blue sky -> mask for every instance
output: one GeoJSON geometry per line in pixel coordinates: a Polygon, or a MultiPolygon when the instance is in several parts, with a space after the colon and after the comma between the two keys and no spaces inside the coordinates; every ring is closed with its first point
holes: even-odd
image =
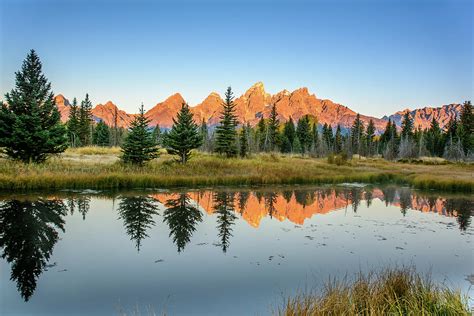
{"type": "Polygon", "coordinates": [[[97,1],[0,0],[0,91],[2,95],[14,86],[14,77],[29,49],[34,48],[42,58],[44,71],[51,82],[55,93],[62,93],[69,98],[76,96],[80,99],[88,92],[95,104],[110,100],[129,112],[136,112],[141,101],[148,109],[174,92],[180,92],[191,105],[199,103],[212,91],[223,93],[229,84],[238,96],[258,80],[264,82],[267,92],[275,93],[285,88],[291,90],[304,86],[321,98],[328,98],[362,113],[379,117],[409,107],[435,106],[472,99],[473,89],[473,1],[449,0],[321,1],[97,1]]]}

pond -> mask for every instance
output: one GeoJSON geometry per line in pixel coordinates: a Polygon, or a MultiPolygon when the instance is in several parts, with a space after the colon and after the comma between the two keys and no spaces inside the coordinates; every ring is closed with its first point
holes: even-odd
{"type": "Polygon", "coordinates": [[[121,314],[148,315],[153,313],[175,315],[268,315],[282,303],[283,297],[321,286],[327,279],[394,265],[412,265],[422,272],[430,272],[435,280],[463,290],[472,297],[469,289],[474,279],[472,218],[474,210],[474,197],[415,191],[402,187],[366,187],[354,185],[333,187],[290,186],[267,188],[218,188],[186,191],[148,190],[129,192],[69,191],[23,195],[0,195],[0,250],[3,257],[0,261],[0,315],[114,315],[121,314]]]}

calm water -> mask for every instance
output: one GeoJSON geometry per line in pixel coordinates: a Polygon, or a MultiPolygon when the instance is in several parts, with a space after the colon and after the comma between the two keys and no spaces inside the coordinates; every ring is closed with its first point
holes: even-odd
{"type": "Polygon", "coordinates": [[[397,264],[415,265],[419,271],[431,271],[435,279],[468,292],[474,277],[472,216],[474,211],[474,197],[417,192],[406,188],[339,187],[335,188],[297,187],[279,187],[268,189],[224,189],[193,191],[148,191],[113,193],[88,191],[35,195],[0,196],[0,246],[3,257],[0,261],[0,315],[114,315],[122,313],[148,315],[150,311],[175,315],[267,315],[282,301],[282,297],[300,290],[316,288],[329,277],[397,264]]]}

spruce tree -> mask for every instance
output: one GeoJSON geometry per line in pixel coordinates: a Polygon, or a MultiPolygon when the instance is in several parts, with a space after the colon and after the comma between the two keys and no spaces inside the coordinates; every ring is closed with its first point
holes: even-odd
{"type": "Polygon", "coordinates": [[[92,136],[92,124],[93,120],[92,115],[92,104],[87,93],[85,99],[81,103],[79,111],[79,135],[82,146],[86,146],[91,144],[92,136]]]}
{"type": "Polygon", "coordinates": [[[313,153],[314,151],[315,153],[319,146],[319,134],[316,121],[314,122],[312,126],[312,145],[311,145],[313,153]]]}
{"type": "Polygon", "coordinates": [[[166,144],[166,148],[169,154],[178,155],[179,161],[183,164],[189,160],[191,154],[191,150],[199,148],[202,144],[202,138],[199,133],[198,128],[193,119],[193,115],[187,103],[183,103],[181,109],[176,118],[173,118],[173,125],[167,137],[166,144]]]}
{"type": "Polygon", "coordinates": [[[309,117],[310,116],[306,115],[299,119],[296,130],[296,135],[299,141],[301,148],[301,153],[304,155],[309,149],[311,145],[312,141],[312,133],[311,133],[309,117]]]}
{"type": "Polygon", "coordinates": [[[76,98],[74,98],[71,107],[70,105],[70,110],[68,118],[67,127],[68,136],[70,145],[72,147],[76,147],[80,146],[79,129],[79,109],[76,98]]]}
{"type": "Polygon", "coordinates": [[[295,127],[292,117],[290,117],[288,121],[284,124],[284,128],[283,133],[288,139],[290,144],[292,144],[294,140],[296,134],[295,127]]]}
{"type": "Polygon", "coordinates": [[[336,134],[335,133],[334,150],[336,154],[338,154],[342,152],[343,146],[342,132],[341,131],[340,125],[337,125],[336,134]]]}
{"type": "Polygon", "coordinates": [[[210,151],[210,143],[208,127],[206,122],[203,118],[199,130],[199,132],[203,141],[201,148],[202,151],[210,151]]]}
{"type": "Polygon", "coordinates": [[[372,119],[370,119],[367,128],[365,137],[367,153],[368,156],[372,156],[372,155],[374,152],[374,145],[375,131],[375,127],[374,123],[372,119]]]}
{"type": "Polygon", "coordinates": [[[334,139],[333,141],[333,136],[332,127],[326,123],[323,126],[322,137],[322,141],[323,141],[326,148],[327,148],[328,152],[332,152],[333,145],[334,139]]]}
{"type": "Polygon", "coordinates": [[[427,136],[426,142],[426,146],[429,152],[432,156],[442,156],[444,152],[444,142],[441,128],[440,127],[438,122],[437,122],[434,117],[431,122],[429,130],[425,133],[427,136]]]}
{"type": "Polygon", "coordinates": [[[292,146],[292,152],[294,153],[303,154],[302,147],[300,142],[299,137],[295,137],[292,146]]]}
{"type": "Polygon", "coordinates": [[[148,127],[150,120],[145,117],[143,103],[140,108],[139,114],[135,117],[130,126],[130,129],[121,147],[122,155],[121,160],[125,163],[129,163],[141,166],[146,162],[155,158],[158,157],[158,150],[157,145],[152,133],[148,129],[148,127]]]}
{"type": "Polygon", "coordinates": [[[257,132],[256,134],[258,146],[258,150],[261,151],[266,151],[268,147],[267,145],[268,135],[268,131],[266,123],[262,115],[257,125],[257,132]]]}
{"type": "Polygon", "coordinates": [[[240,157],[244,158],[248,156],[249,147],[248,140],[248,130],[246,126],[244,124],[241,129],[239,138],[240,148],[240,152],[239,150],[240,157]]]}
{"type": "Polygon", "coordinates": [[[361,155],[363,147],[364,129],[364,127],[360,118],[360,114],[358,112],[353,123],[351,130],[352,148],[353,152],[357,153],[357,154],[361,155]]]}
{"type": "Polygon", "coordinates": [[[466,101],[463,105],[460,115],[460,119],[459,124],[461,129],[459,135],[465,155],[467,155],[474,150],[474,115],[472,106],[471,101],[466,101]]]}
{"type": "Polygon", "coordinates": [[[93,133],[93,144],[99,146],[109,146],[110,144],[110,134],[109,127],[101,120],[97,125],[93,133]]]}
{"type": "Polygon", "coordinates": [[[42,64],[35,51],[31,50],[24,61],[21,70],[15,73],[16,77],[15,88],[5,95],[6,104],[2,104],[0,115],[0,147],[5,147],[5,152],[10,158],[22,161],[27,163],[31,162],[40,163],[47,159],[49,155],[61,153],[67,148],[67,135],[65,127],[60,121],[60,114],[54,100],[54,96],[49,82],[42,72],[42,64]]]}
{"type": "Polygon", "coordinates": [[[279,127],[280,127],[279,123],[278,115],[276,107],[276,104],[273,104],[268,122],[268,146],[270,151],[275,151],[279,145],[279,127]]]}
{"type": "Polygon", "coordinates": [[[157,124],[153,130],[153,136],[157,144],[160,145],[162,144],[162,135],[161,130],[159,124],[157,124]]]}
{"type": "Polygon", "coordinates": [[[220,120],[220,124],[216,128],[216,135],[215,150],[217,153],[226,155],[226,157],[235,157],[238,151],[237,148],[237,134],[236,130],[237,122],[237,118],[235,114],[235,105],[233,101],[234,97],[232,92],[231,87],[228,87],[225,96],[225,100],[223,104],[223,110],[221,114],[220,120]]]}
{"type": "Polygon", "coordinates": [[[414,124],[409,111],[406,111],[402,122],[402,126],[401,137],[404,138],[412,139],[413,138],[413,134],[414,124]]]}

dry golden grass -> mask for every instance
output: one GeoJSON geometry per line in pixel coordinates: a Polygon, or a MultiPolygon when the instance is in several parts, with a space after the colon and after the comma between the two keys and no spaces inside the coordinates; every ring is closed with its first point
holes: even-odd
{"type": "Polygon", "coordinates": [[[0,158],[0,190],[37,189],[82,188],[101,189],[213,185],[256,185],[279,184],[329,184],[346,182],[387,183],[399,183],[408,184],[418,188],[470,192],[474,192],[474,165],[456,164],[428,165],[390,162],[380,159],[354,159],[341,166],[329,164],[326,159],[317,159],[306,157],[288,156],[276,154],[260,154],[247,159],[228,159],[214,155],[195,153],[192,159],[185,165],[177,164],[173,157],[163,153],[160,158],[150,162],[141,168],[122,164],[118,158],[120,152],[118,148],[88,148],[70,149],[60,156],[51,158],[45,164],[24,164],[0,158]]]}
{"type": "Polygon", "coordinates": [[[342,280],[333,279],[328,281],[320,292],[304,293],[286,299],[282,306],[277,310],[275,314],[287,316],[351,315],[470,315],[466,296],[462,295],[460,291],[453,290],[446,286],[436,284],[430,279],[429,275],[423,276],[417,273],[414,268],[400,267],[396,267],[366,274],[360,273],[353,279],[346,278],[342,280]]]}

